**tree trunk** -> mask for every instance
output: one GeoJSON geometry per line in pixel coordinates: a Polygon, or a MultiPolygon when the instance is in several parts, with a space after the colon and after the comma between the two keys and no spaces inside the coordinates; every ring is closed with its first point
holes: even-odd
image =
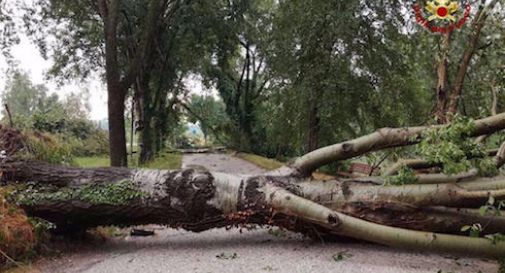
{"type": "Polygon", "coordinates": [[[495,180],[466,182],[459,185],[452,184],[397,186],[381,186],[338,180],[322,182],[289,176],[243,176],[186,169],[181,171],[165,170],[133,170],[122,168],[108,168],[86,169],[62,167],[39,162],[8,159],[1,166],[0,170],[8,181],[34,181],[38,183],[21,186],[12,196],[29,215],[45,219],[63,227],[67,226],[84,228],[105,225],[124,226],[146,224],[162,224],[197,232],[219,227],[229,227],[256,224],[277,226],[316,237],[335,236],[344,236],[398,247],[498,257],[505,255],[505,242],[494,243],[487,239],[444,234],[434,232],[461,234],[461,226],[477,223],[489,223],[481,233],[486,234],[505,231],[505,218],[498,216],[482,216],[470,209],[461,210],[451,208],[457,206],[477,207],[493,195],[498,200],[505,200],[505,193],[501,189],[505,188],[505,178],[495,180]]]}
{"type": "Polygon", "coordinates": [[[316,91],[310,91],[308,103],[308,117],[307,144],[306,148],[307,152],[311,152],[319,148],[319,142],[318,140],[320,124],[318,107],[318,99],[316,95],[316,91]]]}
{"type": "Polygon", "coordinates": [[[443,34],[442,41],[442,50],[438,66],[437,73],[437,78],[438,78],[436,90],[437,97],[436,112],[436,119],[439,124],[443,124],[447,122],[446,111],[446,107],[448,103],[449,82],[448,81],[448,61],[450,49],[451,36],[450,32],[443,34]]]}
{"type": "Polygon", "coordinates": [[[111,165],[116,167],[127,166],[126,134],[124,113],[125,109],[123,91],[120,87],[108,81],[108,106],[109,128],[110,150],[111,165]]]}
{"type": "Polygon", "coordinates": [[[108,113],[109,133],[111,166],[127,166],[126,134],[125,125],[125,117],[124,115],[125,107],[124,103],[127,87],[122,85],[120,78],[118,59],[117,29],[119,6],[118,0],[104,1],[106,0],[99,0],[98,3],[100,15],[104,23],[106,75],[108,99],[108,113]]]}
{"type": "Polygon", "coordinates": [[[139,162],[141,165],[153,159],[154,152],[153,143],[153,133],[156,132],[151,126],[153,110],[150,104],[152,93],[149,87],[149,75],[144,75],[140,80],[138,77],[135,87],[137,98],[138,96],[137,110],[139,118],[140,130],[140,143],[141,141],[139,162]]]}

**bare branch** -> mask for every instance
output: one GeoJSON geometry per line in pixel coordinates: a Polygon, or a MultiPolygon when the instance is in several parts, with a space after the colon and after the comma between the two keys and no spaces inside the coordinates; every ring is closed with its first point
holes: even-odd
{"type": "Polygon", "coordinates": [[[498,169],[502,167],[505,163],[505,141],[500,147],[495,157],[495,160],[496,166],[498,169]]]}

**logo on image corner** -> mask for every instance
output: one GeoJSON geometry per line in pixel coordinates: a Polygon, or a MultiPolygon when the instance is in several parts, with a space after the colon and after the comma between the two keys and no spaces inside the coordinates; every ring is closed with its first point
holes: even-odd
{"type": "Polygon", "coordinates": [[[413,5],[417,23],[434,33],[446,33],[451,32],[456,29],[461,29],[467,21],[470,15],[471,5],[466,1],[435,0],[434,0],[435,1],[427,1],[423,9],[418,3],[413,5]]]}

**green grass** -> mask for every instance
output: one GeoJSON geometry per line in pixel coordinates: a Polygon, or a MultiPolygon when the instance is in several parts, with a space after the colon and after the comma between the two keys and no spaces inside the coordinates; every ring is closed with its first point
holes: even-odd
{"type": "Polygon", "coordinates": [[[89,168],[96,167],[106,167],[110,166],[110,162],[109,157],[105,156],[98,156],[96,157],[78,157],[74,158],[74,160],[75,164],[79,167],[89,168]]]}
{"type": "MultiPolygon", "coordinates": [[[[268,170],[268,171],[277,169],[285,165],[285,164],[277,160],[268,158],[253,154],[243,153],[237,153],[235,156],[239,158],[243,159],[264,169],[268,170]]],[[[312,177],[316,180],[329,180],[334,179],[334,176],[327,174],[323,172],[313,172],[312,177]]]]}
{"type": "Polygon", "coordinates": [[[497,273],[505,273],[505,259],[501,259],[503,260],[499,261],[500,267],[499,272],[497,273]]]}
{"type": "Polygon", "coordinates": [[[272,170],[277,169],[283,166],[285,165],[283,163],[273,159],[268,158],[253,154],[243,153],[238,153],[237,152],[236,157],[243,159],[267,170],[272,170]]]}
{"type": "Polygon", "coordinates": [[[167,153],[149,162],[143,166],[141,166],[145,168],[156,169],[180,169],[182,165],[182,155],[179,153],[167,153]]]}
{"type": "MultiPolygon", "coordinates": [[[[139,167],[143,168],[158,169],[180,169],[182,164],[182,155],[178,153],[168,153],[156,158],[152,161],[147,163],[139,167]]],[[[105,156],[98,156],[96,157],[78,157],[74,159],[75,164],[79,167],[87,168],[100,167],[109,167],[110,165],[109,157],[105,156]]],[[[130,167],[138,167],[138,157],[134,156],[133,158],[130,157],[128,158],[130,167]]]]}

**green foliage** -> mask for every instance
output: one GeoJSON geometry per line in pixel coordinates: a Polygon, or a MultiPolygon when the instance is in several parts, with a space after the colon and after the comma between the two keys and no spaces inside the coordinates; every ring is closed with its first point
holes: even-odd
{"type": "Polygon", "coordinates": [[[415,184],[418,180],[416,176],[414,171],[410,168],[406,166],[403,166],[398,170],[398,174],[395,176],[391,176],[386,178],[386,184],[389,185],[394,185],[394,186],[410,184],[415,184]]]}
{"type": "Polygon", "coordinates": [[[108,157],[103,156],[99,157],[98,156],[94,156],[92,157],[78,157],[74,158],[74,162],[76,166],[85,168],[102,167],[110,167],[110,158],[108,157]]]}
{"type": "MultiPolygon", "coordinates": [[[[208,88],[218,91],[225,108],[226,119],[214,119],[214,112],[209,116],[208,127],[217,128],[218,134],[226,134],[231,146],[276,158],[294,157],[306,152],[309,128],[315,129],[318,146],[324,146],[368,133],[377,128],[425,124],[430,118],[434,97],[433,89],[436,75],[433,68],[440,45],[439,36],[422,30],[405,11],[412,9],[406,1],[307,1],[299,0],[219,1],[177,1],[162,14],[170,14],[170,20],[164,20],[153,42],[157,49],[143,59],[140,80],[143,108],[138,128],[141,134],[142,159],[151,160],[164,148],[167,141],[177,144],[183,119],[177,99],[187,92],[184,82],[189,76],[203,79],[208,88]],[[316,124],[309,125],[309,113],[315,109],[316,124]],[[309,101],[314,102],[315,107],[309,107],[309,101]]],[[[69,0],[38,0],[27,7],[24,19],[28,34],[36,42],[44,56],[52,58],[55,64],[49,73],[62,80],[86,76],[97,67],[103,67],[103,26],[96,6],[87,1],[69,0]]],[[[489,22],[482,31],[482,46],[472,60],[460,105],[466,115],[475,118],[487,112],[492,99],[489,95],[491,87],[496,89],[499,108],[505,103],[502,62],[504,54],[503,12],[489,16],[489,22]]],[[[131,61],[131,51],[137,48],[145,32],[149,0],[126,0],[119,3],[122,16],[118,17],[118,49],[119,75],[125,75],[131,61]]],[[[444,162],[444,173],[456,173],[475,167],[485,176],[496,173],[490,161],[475,162],[464,158],[475,149],[449,136],[450,140],[436,144],[438,135],[432,138],[433,148],[425,147],[424,152],[437,162],[444,162]]],[[[465,28],[452,34],[450,60],[460,60],[471,28],[465,28]]],[[[57,121],[48,112],[37,120],[37,126],[53,131],[63,126],[58,122],[44,123],[48,120],[57,121]]],[[[458,66],[454,65],[449,68],[450,77],[458,66]]]]}
{"type": "Polygon", "coordinates": [[[264,169],[269,170],[274,170],[280,168],[285,165],[283,163],[273,159],[263,157],[258,155],[245,153],[238,153],[236,156],[252,163],[264,169]]]}
{"type": "Polygon", "coordinates": [[[456,174],[468,171],[473,168],[478,168],[480,175],[491,176],[497,174],[497,170],[491,159],[484,159],[486,154],[482,146],[478,144],[469,136],[476,126],[473,119],[457,115],[450,125],[437,129],[433,129],[424,134],[424,138],[418,147],[418,152],[425,158],[431,162],[443,165],[443,173],[448,174],[456,174]]]}
{"type": "Polygon", "coordinates": [[[501,242],[505,242],[505,235],[504,235],[500,233],[498,233],[494,234],[486,235],[485,238],[490,240],[493,243],[491,244],[496,244],[501,242]]]}
{"type": "Polygon", "coordinates": [[[105,131],[99,130],[93,130],[93,133],[88,134],[84,139],[80,139],[74,136],[65,136],[65,142],[70,145],[71,152],[74,157],[85,157],[94,156],[107,155],[109,151],[109,142],[108,135],[105,131]]]}
{"type": "Polygon", "coordinates": [[[34,234],[35,234],[36,240],[39,245],[45,241],[49,238],[49,234],[47,233],[56,228],[54,224],[43,219],[34,217],[30,217],[29,220],[30,224],[32,225],[34,234]]]}
{"type": "MultiPolygon", "coordinates": [[[[8,105],[13,118],[20,116],[29,117],[41,109],[53,106],[53,103],[58,100],[56,95],[48,96],[48,89],[43,85],[34,85],[26,72],[17,70],[14,70],[7,73],[6,77],[7,79],[7,83],[1,97],[3,102],[8,105]]],[[[6,118],[5,111],[3,117],[6,118]]]]}
{"type": "Polygon", "coordinates": [[[108,137],[105,131],[97,129],[93,123],[85,118],[89,108],[86,102],[88,94],[86,90],[81,90],[80,94],[71,94],[62,100],[55,94],[49,95],[47,88],[43,85],[33,85],[27,73],[15,70],[8,75],[9,81],[2,95],[3,102],[8,104],[16,127],[26,130],[26,134],[30,136],[28,140],[28,152],[37,159],[49,161],[55,163],[69,163],[71,155],[79,156],[100,155],[108,153],[108,137]]]}
{"type": "Polygon", "coordinates": [[[483,216],[489,215],[494,216],[502,216],[503,213],[502,210],[505,209],[505,201],[496,201],[494,197],[490,196],[489,199],[486,204],[480,207],[479,210],[480,215],[483,216]]]}
{"type": "Polygon", "coordinates": [[[477,238],[480,237],[480,233],[482,232],[482,225],[480,224],[474,224],[470,226],[470,225],[463,226],[461,229],[462,232],[469,232],[469,236],[473,238],[477,238]]]}
{"type": "Polygon", "coordinates": [[[92,204],[103,205],[123,205],[134,200],[140,199],[148,195],[147,194],[137,189],[129,179],[115,183],[105,184],[95,184],[77,188],[71,188],[69,187],[56,189],[56,192],[49,188],[39,187],[35,185],[30,185],[25,189],[24,189],[15,197],[18,203],[22,205],[33,205],[38,203],[55,201],[81,200],[92,204]]]}
{"type": "Polygon", "coordinates": [[[225,111],[225,106],[223,102],[211,96],[192,95],[188,107],[190,111],[188,121],[194,123],[198,122],[206,140],[212,134],[218,141],[225,137],[227,125],[229,127],[229,121],[225,111]]]}
{"type": "MultiPolygon", "coordinates": [[[[158,156],[152,160],[145,163],[139,165],[137,156],[132,157],[134,158],[129,157],[129,165],[135,167],[147,168],[152,169],[160,169],[171,170],[180,169],[182,164],[182,154],[178,153],[167,153],[158,156]]],[[[93,157],[78,157],[74,159],[74,165],[80,167],[88,168],[97,167],[110,167],[110,159],[107,157],[91,156],[93,157]]]]}

